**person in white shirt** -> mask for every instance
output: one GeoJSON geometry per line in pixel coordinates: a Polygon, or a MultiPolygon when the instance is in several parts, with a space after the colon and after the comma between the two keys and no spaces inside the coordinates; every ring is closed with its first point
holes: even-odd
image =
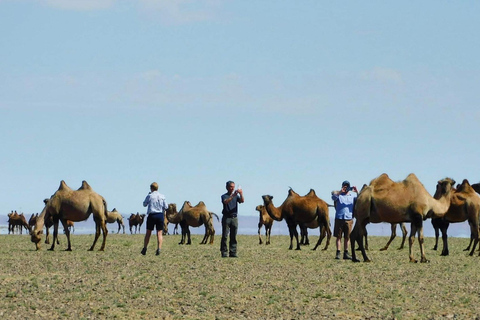
{"type": "Polygon", "coordinates": [[[147,207],[147,213],[146,232],[144,240],[144,246],[141,252],[142,255],[145,255],[152,231],[156,228],[157,232],[157,246],[156,255],[159,255],[162,246],[163,240],[163,233],[164,217],[165,211],[168,207],[164,195],[158,192],[158,184],[154,181],[150,186],[150,191],[143,203],[143,207],[147,207]]]}

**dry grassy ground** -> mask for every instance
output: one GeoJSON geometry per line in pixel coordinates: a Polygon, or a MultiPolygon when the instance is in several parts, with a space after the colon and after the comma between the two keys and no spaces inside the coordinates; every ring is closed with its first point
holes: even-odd
{"type": "MultiPolygon", "coordinates": [[[[163,251],[159,257],[154,255],[155,242],[151,243],[146,256],[139,255],[144,235],[124,235],[108,234],[106,252],[87,252],[94,235],[73,235],[73,252],[65,252],[66,237],[61,236],[61,245],[53,252],[47,251],[44,244],[42,251],[36,252],[27,235],[0,235],[0,295],[0,318],[77,318],[110,318],[225,319],[307,319],[326,318],[349,319],[472,319],[480,317],[480,256],[469,257],[463,250],[469,239],[454,238],[450,240],[450,257],[440,257],[438,252],[432,251],[433,238],[426,238],[428,264],[413,264],[408,262],[408,249],[396,250],[401,240],[397,238],[387,252],[377,251],[387,242],[387,237],[371,237],[369,254],[373,263],[356,263],[334,259],[335,251],[333,244],[327,251],[313,251],[305,247],[300,251],[288,251],[289,237],[275,235],[270,246],[258,245],[258,236],[239,236],[239,258],[220,258],[218,235],[214,245],[199,245],[202,236],[194,236],[192,246],[178,245],[179,236],[165,236],[163,251]]],[[[417,241],[414,247],[416,257],[420,256],[417,241]]],[[[310,242],[317,240],[313,235],[310,242]]]]}

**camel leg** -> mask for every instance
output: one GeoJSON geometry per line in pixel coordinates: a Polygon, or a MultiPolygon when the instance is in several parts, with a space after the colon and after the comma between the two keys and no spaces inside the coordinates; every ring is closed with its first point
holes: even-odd
{"type": "Polygon", "coordinates": [[[396,228],[397,224],[396,223],[392,223],[391,226],[391,236],[389,240],[386,245],[382,248],[381,247],[380,251],[384,251],[388,249],[389,246],[396,236],[396,228]]]}
{"type": "Polygon", "coordinates": [[[447,223],[442,223],[441,227],[440,228],[442,235],[443,248],[442,251],[441,256],[447,256],[449,255],[448,242],[448,237],[447,232],[449,224],[447,223]]]}
{"type": "Polygon", "coordinates": [[[93,250],[98,239],[100,235],[100,222],[96,219],[94,219],[95,221],[96,230],[95,235],[94,241],[92,245],[88,251],[93,251],[93,250]]]}
{"type": "Polygon", "coordinates": [[[362,222],[358,220],[357,220],[352,231],[350,235],[350,243],[352,254],[352,262],[359,262],[361,261],[356,258],[355,243],[356,242],[357,242],[358,248],[361,252],[364,260],[364,262],[369,262],[371,261],[366,254],[365,248],[363,242],[366,232],[366,226],[367,222],[362,222]]]}
{"type": "Polygon", "coordinates": [[[213,245],[214,241],[215,231],[213,226],[212,224],[210,231],[210,242],[209,244],[213,245]]]}
{"type": "Polygon", "coordinates": [[[54,218],[53,221],[54,219],[53,225],[54,229],[53,234],[53,239],[51,248],[48,250],[53,251],[54,251],[55,244],[57,240],[58,234],[58,224],[59,220],[54,218]]]}
{"type": "MultiPolygon", "coordinates": [[[[64,250],[66,251],[72,251],[71,246],[70,235],[70,231],[67,224],[66,220],[61,220],[61,222],[63,226],[65,234],[67,238],[67,249],[64,250]]],[[[57,239],[58,241],[58,238],[57,239]]]]}
{"type": "Polygon", "coordinates": [[[417,231],[417,228],[413,222],[411,224],[411,230],[409,238],[409,258],[410,262],[412,262],[416,263],[417,261],[413,256],[412,246],[413,246],[415,239],[415,235],[417,231]]]}
{"type": "Polygon", "coordinates": [[[270,237],[271,233],[272,225],[268,226],[266,224],[265,229],[266,245],[269,245],[270,243],[270,237]]]}
{"type": "Polygon", "coordinates": [[[100,247],[99,251],[104,251],[104,250],[106,243],[106,238],[108,234],[108,231],[105,220],[103,220],[100,222],[100,226],[103,232],[103,236],[101,248],[100,247]]]}
{"type": "Polygon", "coordinates": [[[469,255],[472,256],[479,241],[479,224],[478,220],[470,224],[471,232],[471,237],[473,237],[473,241],[474,241],[472,249],[469,255]]]}
{"type": "MultiPolygon", "coordinates": [[[[261,230],[262,224],[260,223],[258,223],[258,231],[259,243],[260,245],[264,242],[262,242],[261,234],[261,230]]],[[[265,225],[265,229],[267,230],[267,228],[265,225]]]]}
{"type": "Polygon", "coordinates": [[[430,261],[426,259],[425,253],[424,242],[423,225],[421,225],[418,230],[418,236],[420,248],[421,254],[421,263],[426,263],[430,261]]]}
{"type": "Polygon", "coordinates": [[[185,229],[186,229],[187,243],[185,244],[190,245],[191,245],[191,235],[188,224],[185,229]]]}
{"type": "Polygon", "coordinates": [[[402,232],[402,241],[401,246],[397,249],[400,250],[404,248],[404,246],[408,232],[406,228],[404,223],[401,223],[400,225],[402,232]]]}
{"type": "Polygon", "coordinates": [[[326,244],[323,250],[327,250],[331,240],[332,234],[332,232],[328,224],[328,222],[325,226],[325,228],[327,235],[327,239],[326,244]]]}

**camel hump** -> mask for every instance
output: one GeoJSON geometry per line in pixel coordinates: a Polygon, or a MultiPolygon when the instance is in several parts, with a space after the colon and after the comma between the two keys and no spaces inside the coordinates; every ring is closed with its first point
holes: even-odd
{"type": "Polygon", "coordinates": [[[206,207],[205,203],[202,201],[201,201],[195,206],[198,207],[206,207]]]}
{"type": "Polygon", "coordinates": [[[60,185],[58,189],[59,190],[68,190],[70,189],[63,179],[62,181],[61,179],[60,185]]]}
{"type": "Polygon", "coordinates": [[[116,208],[113,208],[112,212],[117,212],[116,208]]]}
{"type": "Polygon", "coordinates": [[[290,187],[289,187],[288,196],[299,195],[290,187]]]}
{"type": "Polygon", "coordinates": [[[91,186],[84,180],[83,179],[81,187],[80,186],[79,190],[92,190],[91,186]]]}

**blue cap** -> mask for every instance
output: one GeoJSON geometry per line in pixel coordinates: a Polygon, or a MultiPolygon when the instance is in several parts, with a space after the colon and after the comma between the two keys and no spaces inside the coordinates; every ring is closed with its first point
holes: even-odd
{"type": "Polygon", "coordinates": [[[350,186],[350,182],[346,180],[342,182],[342,188],[344,185],[348,185],[349,188],[350,186]]]}

